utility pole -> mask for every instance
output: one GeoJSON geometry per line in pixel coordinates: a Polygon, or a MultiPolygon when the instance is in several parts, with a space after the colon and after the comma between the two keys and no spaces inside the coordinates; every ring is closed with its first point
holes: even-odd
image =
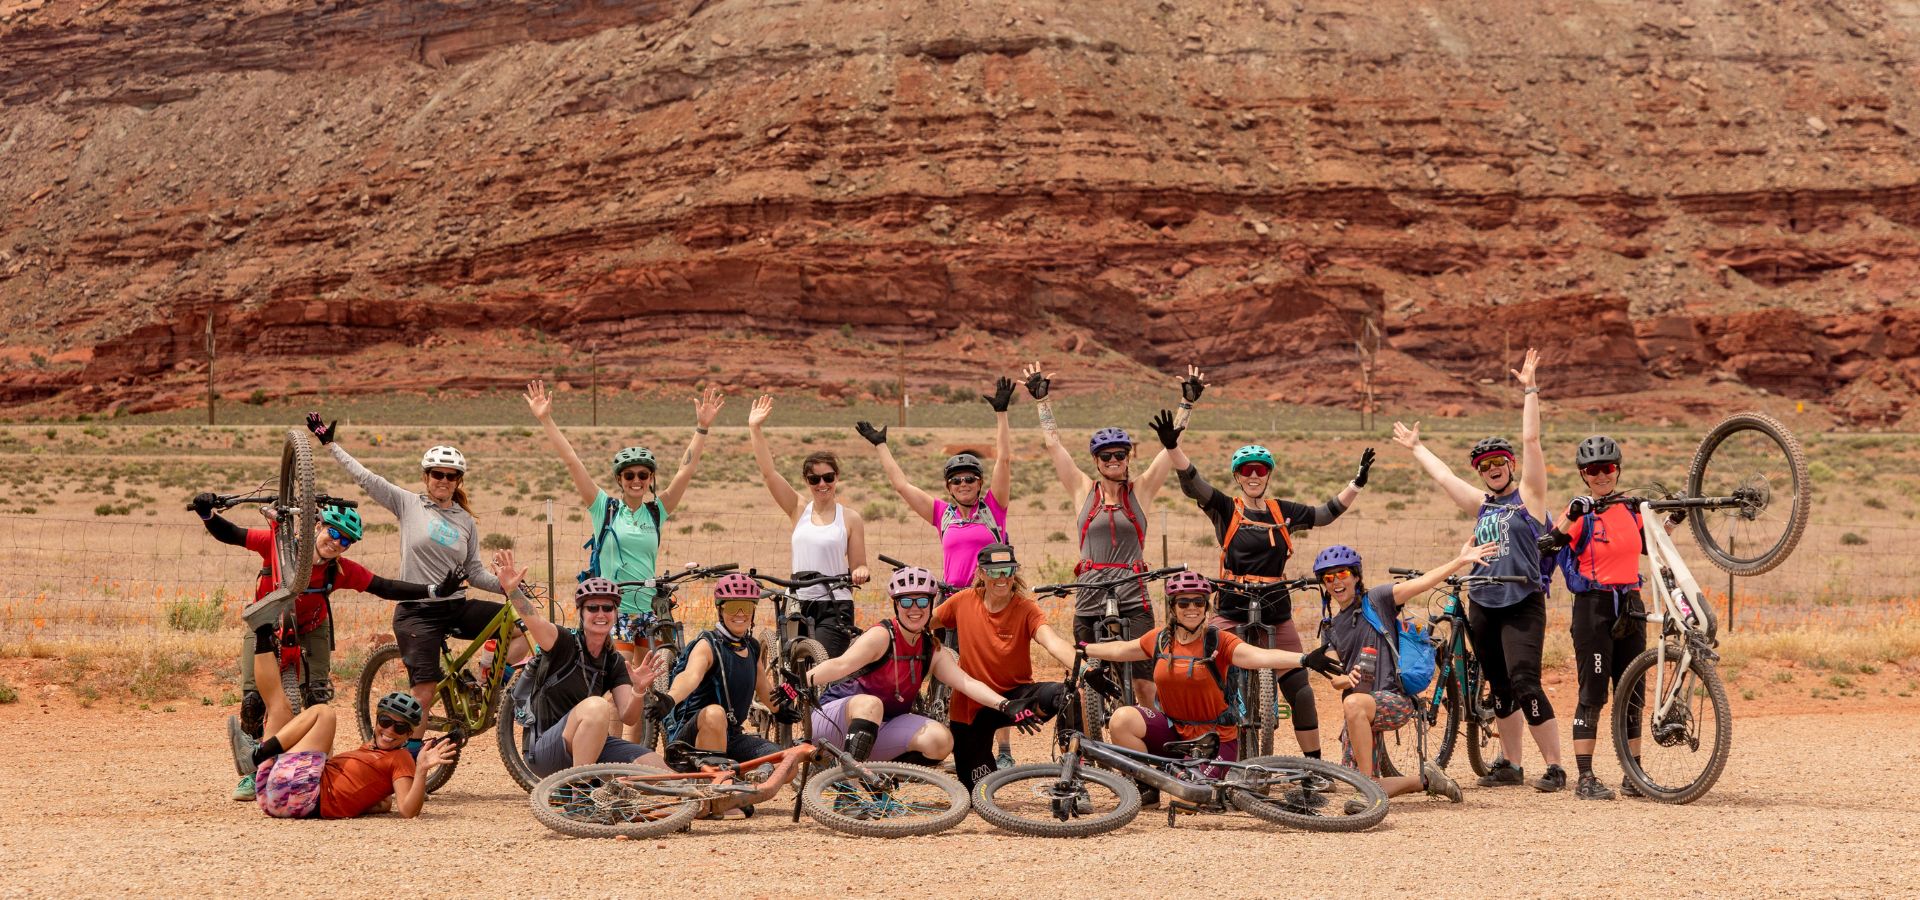
{"type": "Polygon", "coordinates": [[[207,355],[206,407],[207,423],[210,427],[215,424],[215,402],[214,373],[216,353],[214,326],[214,314],[210,311],[207,316],[205,330],[205,347],[207,355]]]}
{"type": "Polygon", "coordinates": [[[590,378],[591,412],[591,425],[597,428],[598,420],[597,410],[598,406],[597,385],[597,348],[590,352],[590,378]]]}
{"type": "Polygon", "coordinates": [[[903,429],[907,426],[907,397],[904,385],[904,349],[905,343],[904,338],[897,348],[896,363],[896,389],[898,397],[899,415],[899,426],[903,429]]]}

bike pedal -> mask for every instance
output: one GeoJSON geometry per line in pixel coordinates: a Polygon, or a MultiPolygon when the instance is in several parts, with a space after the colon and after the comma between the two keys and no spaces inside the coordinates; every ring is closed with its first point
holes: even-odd
{"type": "Polygon", "coordinates": [[[1190,815],[1200,813],[1200,807],[1169,798],[1166,809],[1167,815],[1167,823],[1169,827],[1175,826],[1177,815],[1190,815]]]}

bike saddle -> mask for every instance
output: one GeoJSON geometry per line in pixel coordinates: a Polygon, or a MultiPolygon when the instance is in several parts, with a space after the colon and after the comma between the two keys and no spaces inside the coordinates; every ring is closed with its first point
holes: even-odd
{"type": "Polygon", "coordinates": [[[1209,731],[1198,738],[1169,742],[1163,745],[1162,752],[1165,756],[1195,759],[1211,759],[1215,757],[1219,748],[1219,735],[1215,732],[1209,731]]]}

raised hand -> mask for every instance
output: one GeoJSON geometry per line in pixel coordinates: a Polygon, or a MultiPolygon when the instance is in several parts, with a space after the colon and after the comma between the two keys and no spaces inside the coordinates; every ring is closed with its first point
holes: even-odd
{"type": "Polygon", "coordinates": [[[997,378],[994,393],[990,395],[981,395],[996,413],[1007,411],[1012,400],[1015,386],[1013,380],[1005,376],[997,378]]]}
{"type": "Polygon", "coordinates": [[[724,397],[718,385],[708,385],[695,401],[696,419],[697,427],[701,429],[709,429],[724,404],[724,397]]]}
{"type": "Polygon", "coordinates": [[[1540,357],[1538,350],[1530,347],[1526,352],[1521,368],[1517,370],[1510,370],[1510,374],[1518,380],[1524,389],[1537,387],[1536,372],[1540,357]]]}
{"type": "Polygon", "coordinates": [[[1358,466],[1357,474],[1351,482],[1357,487],[1363,488],[1367,486],[1370,470],[1375,458],[1375,449],[1369,446],[1364,451],[1358,466]]]}
{"type": "Polygon", "coordinates": [[[1037,360],[1028,364],[1023,373],[1024,383],[1032,399],[1038,401],[1046,399],[1050,388],[1051,373],[1042,374],[1040,364],[1037,360]]]}
{"type": "Polygon", "coordinates": [[[1421,445],[1420,430],[1420,422],[1416,421],[1410,428],[1397,420],[1394,424],[1394,442],[1410,450],[1418,449],[1421,445]]]}
{"type": "Polygon", "coordinates": [[[1590,496],[1582,495],[1574,498],[1570,501],[1567,509],[1566,518],[1570,519],[1585,516],[1593,510],[1595,500],[1590,496]]]}
{"type": "Polygon", "coordinates": [[[523,581],[531,566],[515,567],[511,549],[503,549],[495,551],[489,570],[499,579],[502,594],[511,596],[523,581]]]}
{"type": "Polygon", "coordinates": [[[1196,365],[1188,365],[1186,376],[1179,381],[1183,399],[1188,404],[1196,403],[1201,396],[1207,386],[1204,376],[1196,365]]]}
{"type": "Polygon", "coordinates": [[[1151,428],[1158,437],[1163,447],[1170,450],[1178,447],[1179,438],[1184,429],[1174,425],[1172,412],[1163,409],[1151,419],[1149,423],[1151,428]]]}
{"type": "Polygon", "coordinates": [[[459,748],[451,738],[442,737],[433,740],[422,747],[416,759],[416,768],[423,778],[424,773],[432,768],[452,762],[458,758],[459,748]]]}
{"type": "Polygon", "coordinates": [[[876,428],[871,422],[863,420],[856,422],[856,431],[864,438],[875,446],[884,445],[887,441],[888,426],[880,426],[876,428]]]}
{"type": "Polygon", "coordinates": [[[764,423],[770,415],[774,403],[772,395],[762,395],[753,402],[749,413],[748,422],[749,427],[758,427],[764,423]]]}
{"type": "Polygon", "coordinates": [[[528,383],[526,391],[523,395],[532,413],[538,421],[545,422],[550,418],[552,406],[552,396],[545,387],[543,381],[535,380],[528,383]]]}
{"type": "Polygon", "coordinates": [[[216,494],[209,492],[201,492],[192,498],[191,504],[192,510],[204,520],[212,516],[216,502],[216,494]]]}
{"type": "Polygon", "coordinates": [[[337,439],[337,419],[330,423],[322,424],[322,417],[316,410],[306,414],[306,426],[323,447],[337,439]]]}

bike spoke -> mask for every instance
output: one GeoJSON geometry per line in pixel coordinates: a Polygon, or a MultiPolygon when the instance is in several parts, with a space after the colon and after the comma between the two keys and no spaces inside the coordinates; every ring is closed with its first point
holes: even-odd
{"type": "Polygon", "coordinates": [[[1658,664],[1660,675],[1650,668],[1640,685],[1643,700],[1637,706],[1629,693],[1629,716],[1638,713],[1641,722],[1640,769],[1658,791],[1680,792],[1713,772],[1715,745],[1720,732],[1731,724],[1718,719],[1708,688],[1693,671],[1680,669],[1680,660],[1673,655],[1658,664]],[[1661,704],[1653,695],[1655,683],[1663,685],[1663,691],[1672,701],[1663,712],[1659,711],[1661,704]]]}
{"type": "Polygon", "coordinates": [[[943,788],[917,780],[900,780],[891,785],[867,785],[855,777],[830,784],[824,791],[824,797],[834,812],[847,817],[865,820],[880,820],[943,816],[953,809],[952,799],[943,788]]]}
{"type": "Polygon", "coordinates": [[[1031,778],[1008,787],[994,796],[996,805],[1011,816],[1037,820],[1053,819],[1061,821],[1110,814],[1120,807],[1122,798],[1104,785],[1084,779],[1072,784],[1061,784],[1056,777],[1031,778]]]}
{"type": "Polygon", "coordinates": [[[560,785],[551,792],[549,803],[568,819],[592,824],[615,825],[653,821],[664,818],[685,805],[701,803],[702,799],[668,795],[622,778],[591,775],[560,785]]]}
{"type": "Polygon", "coordinates": [[[1763,558],[1790,535],[1798,484],[1785,450],[1769,436],[1757,430],[1741,430],[1728,435],[1716,447],[1702,471],[1698,494],[1709,497],[1742,497],[1750,501],[1739,507],[1696,511],[1719,547],[1731,558],[1745,563],[1763,558]]]}

